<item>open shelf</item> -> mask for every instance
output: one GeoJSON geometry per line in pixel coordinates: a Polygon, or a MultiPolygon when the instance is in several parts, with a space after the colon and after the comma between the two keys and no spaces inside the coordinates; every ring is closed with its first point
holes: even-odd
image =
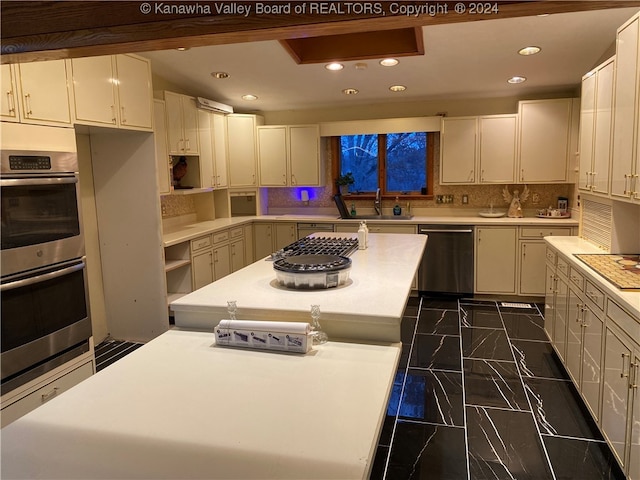
{"type": "Polygon", "coordinates": [[[175,259],[177,260],[166,259],[165,262],[165,272],[169,272],[184,266],[190,265],[191,262],[190,259],[175,259]]]}

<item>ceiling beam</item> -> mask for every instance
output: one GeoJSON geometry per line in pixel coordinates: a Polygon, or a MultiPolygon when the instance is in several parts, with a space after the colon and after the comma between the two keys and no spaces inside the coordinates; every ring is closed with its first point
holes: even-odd
{"type": "Polygon", "coordinates": [[[640,6],[640,1],[495,1],[496,8],[484,13],[472,13],[469,2],[442,1],[437,3],[425,2],[312,2],[290,1],[240,2],[200,1],[164,2],[151,0],[147,2],[139,1],[5,1],[0,3],[1,63],[8,63],[145,51],[269,40],[276,40],[385,30],[480,20],[640,6]],[[402,9],[418,8],[425,5],[439,5],[440,11],[410,15],[411,11],[402,9]],[[455,13],[455,4],[466,3],[465,13],[455,13]],[[273,12],[256,12],[258,4],[271,8],[273,12]],[[355,5],[368,7],[355,12],[355,5]],[[147,4],[151,12],[144,13],[147,4]],[[397,10],[391,10],[391,5],[397,5],[397,10]],[[316,5],[315,11],[309,5],[316,5]]]}

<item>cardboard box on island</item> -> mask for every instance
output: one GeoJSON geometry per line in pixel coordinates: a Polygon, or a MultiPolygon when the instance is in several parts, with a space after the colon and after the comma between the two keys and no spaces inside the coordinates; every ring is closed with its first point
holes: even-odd
{"type": "Polygon", "coordinates": [[[314,333],[309,323],[299,322],[258,321],[250,320],[232,320],[222,319],[214,329],[216,345],[223,346],[246,348],[261,350],[269,350],[285,352],[307,353],[312,349],[314,333]]]}

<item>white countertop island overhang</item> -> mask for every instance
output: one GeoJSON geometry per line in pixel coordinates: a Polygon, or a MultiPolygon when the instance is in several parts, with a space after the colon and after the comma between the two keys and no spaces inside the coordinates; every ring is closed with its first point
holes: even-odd
{"type": "MultiPolygon", "coordinates": [[[[238,304],[237,318],[255,320],[298,321],[310,322],[310,305],[319,304],[321,312],[320,324],[330,339],[341,339],[365,341],[399,342],[401,320],[427,241],[426,234],[369,234],[369,247],[364,250],[356,250],[351,256],[352,263],[349,280],[346,285],[333,288],[309,290],[295,290],[279,286],[276,281],[272,262],[262,259],[230,275],[172,302],[170,309],[174,312],[175,323],[177,327],[211,331],[220,320],[228,318],[227,302],[234,299],[238,304]]],[[[352,237],[354,234],[322,233],[323,236],[352,237]]]]}

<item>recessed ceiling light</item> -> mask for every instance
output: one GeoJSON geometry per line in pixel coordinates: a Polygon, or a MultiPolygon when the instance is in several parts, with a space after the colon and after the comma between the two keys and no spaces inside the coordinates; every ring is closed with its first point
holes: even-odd
{"type": "Polygon", "coordinates": [[[401,92],[406,90],[406,86],[402,85],[393,85],[389,87],[389,90],[393,92],[401,92]]]}
{"type": "Polygon", "coordinates": [[[338,71],[343,69],[344,67],[344,65],[340,63],[336,62],[335,62],[325,65],[325,69],[333,71],[338,71]]]}
{"type": "Polygon", "coordinates": [[[347,88],[342,90],[342,93],[346,95],[354,95],[359,93],[359,91],[357,89],[353,88],[347,88]]]}
{"type": "Polygon", "coordinates": [[[393,66],[397,65],[399,62],[397,59],[393,58],[387,58],[385,59],[384,59],[379,62],[380,64],[381,65],[386,67],[393,66]]]}
{"type": "Polygon", "coordinates": [[[541,51],[541,48],[537,46],[528,46],[519,50],[518,53],[519,54],[523,56],[535,55],[541,51]]]}
{"type": "Polygon", "coordinates": [[[244,100],[251,101],[257,100],[258,98],[258,97],[252,94],[247,94],[240,97],[244,100]]]}
{"type": "Polygon", "coordinates": [[[224,72],[212,72],[211,75],[212,76],[217,79],[224,79],[229,78],[230,75],[228,73],[224,72]]]}
{"type": "Polygon", "coordinates": [[[526,81],[526,77],[519,76],[515,76],[510,78],[506,81],[511,84],[517,84],[522,83],[526,81]]]}

